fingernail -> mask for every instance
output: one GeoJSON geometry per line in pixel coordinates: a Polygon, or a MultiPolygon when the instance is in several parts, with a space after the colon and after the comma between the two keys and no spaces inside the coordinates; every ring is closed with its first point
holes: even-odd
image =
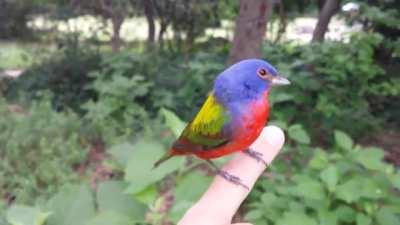
{"type": "Polygon", "coordinates": [[[281,128],[280,128],[276,126],[272,125],[264,128],[262,133],[261,134],[268,144],[275,147],[281,148],[284,143],[285,137],[283,132],[281,128]]]}

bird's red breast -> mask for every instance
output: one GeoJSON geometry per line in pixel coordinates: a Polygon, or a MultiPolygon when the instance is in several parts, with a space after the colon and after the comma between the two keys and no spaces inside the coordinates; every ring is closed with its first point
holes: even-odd
{"type": "Polygon", "coordinates": [[[246,149],[257,139],[261,132],[268,118],[269,112],[269,107],[267,99],[266,101],[267,91],[262,98],[253,102],[251,102],[246,110],[249,112],[243,114],[236,125],[236,128],[233,134],[232,138],[228,143],[222,146],[212,149],[208,149],[205,151],[192,152],[198,157],[204,159],[208,159],[215,158],[230,154],[234,152],[241,151],[246,149]]]}

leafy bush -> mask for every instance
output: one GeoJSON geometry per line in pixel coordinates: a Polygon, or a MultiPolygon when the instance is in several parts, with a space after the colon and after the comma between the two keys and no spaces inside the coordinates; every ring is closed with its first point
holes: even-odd
{"type": "MultiPolygon", "coordinates": [[[[116,141],[117,137],[124,136],[130,136],[136,131],[143,131],[147,126],[148,117],[146,112],[143,107],[136,102],[138,98],[142,97],[148,94],[149,89],[151,86],[151,82],[146,82],[142,76],[138,75],[129,78],[117,73],[112,74],[108,77],[100,76],[104,74],[94,73],[91,75],[97,79],[89,87],[94,90],[98,97],[96,101],[90,100],[81,107],[87,112],[85,117],[92,127],[99,133],[94,135],[100,137],[108,143],[116,141]]],[[[116,67],[121,64],[114,64],[116,67]]]]}
{"type": "Polygon", "coordinates": [[[29,100],[36,100],[41,98],[40,94],[42,90],[47,90],[51,91],[52,95],[51,101],[54,108],[58,110],[68,108],[72,108],[78,112],[80,108],[80,104],[96,97],[93,91],[84,89],[87,84],[94,80],[88,76],[89,72],[98,68],[101,57],[99,53],[89,47],[83,47],[84,43],[79,43],[74,36],[65,39],[59,46],[63,46],[60,50],[55,52],[46,60],[42,64],[38,64],[29,69],[18,78],[9,84],[7,91],[7,95],[9,99],[17,100],[20,93],[21,95],[29,100]]]}
{"type": "MultiPolygon", "coordinates": [[[[142,106],[151,117],[156,116],[160,108],[165,107],[173,109],[178,109],[179,115],[186,119],[193,115],[197,109],[196,105],[200,105],[204,97],[211,87],[211,83],[217,73],[224,68],[223,59],[220,55],[215,54],[197,53],[186,57],[166,52],[137,53],[130,51],[124,51],[117,54],[104,57],[101,65],[101,69],[92,71],[93,76],[105,83],[101,88],[105,88],[107,83],[111,83],[113,87],[118,89],[121,83],[117,84],[112,80],[119,79],[140,79],[140,82],[147,88],[136,90],[140,85],[133,87],[127,87],[121,86],[122,90],[119,91],[119,98],[125,99],[129,102],[142,106]],[[122,91],[123,89],[128,99],[122,97],[122,91]],[[134,94],[138,91],[142,92],[139,94],[134,94]]],[[[92,88],[89,90],[95,90],[98,95],[101,95],[101,90],[92,88]]]]}
{"type": "MultiPolygon", "coordinates": [[[[391,82],[388,76],[381,67],[374,62],[374,50],[382,41],[382,37],[376,34],[366,34],[360,33],[352,37],[349,43],[335,42],[326,42],[309,46],[292,47],[288,44],[277,48],[268,47],[265,51],[269,53],[267,58],[277,65],[283,74],[287,74],[293,85],[284,89],[274,90],[271,95],[272,101],[276,103],[280,102],[272,112],[277,119],[284,121],[295,121],[303,123],[319,140],[327,140],[326,136],[336,129],[344,130],[357,137],[363,135],[382,124],[386,119],[383,114],[374,114],[376,110],[383,106],[374,99],[389,97],[400,92],[399,87],[395,81],[391,82]]],[[[389,106],[395,102],[385,102],[389,106]]]]}
{"type": "Polygon", "coordinates": [[[271,168],[267,179],[260,179],[247,202],[248,214],[244,217],[256,224],[284,224],[288,225],[301,224],[307,225],[320,224],[364,224],[394,225],[400,223],[400,173],[393,166],[382,161],[384,154],[382,150],[374,147],[363,147],[354,144],[352,139],[340,131],[335,131],[335,146],[327,150],[308,147],[307,151],[312,151],[311,159],[301,165],[294,165],[291,159],[289,163],[284,163],[283,159],[290,157],[298,157],[297,148],[286,147],[292,149],[278,156],[271,168]]]}
{"type": "Polygon", "coordinates": [[[0,195],[10,202],[14,201],[20,203],[31,203],[41,198],[46,197],[55,192],[59,186],[67,182],[77,181],[79,176],[72,167],[82,162],[87,152],[85,147],[79,134],[81,123],[77,115],[69,112],[62,113],[58,113],[52,110],[49,101],[44,101],[33,104],[29,111],[25,111],[16,106],[8,106],[4,101],[4,99],[0,99],[0,143],[0,156],[1,160],[0,167],[0,195]]]}
{"type": "MultiPolygon", "coordinates": [[[[383,151],[374,147],[363,147],[356,145],[348,135],[340,131],[334,131],[334,146],[324,149],[310,146],[310,137],[299,123],[284,127],[288,134],[287,144],[282,152],[267,171],[269,179],[260,179],[244,206],[245,219],[257,224],[358,224],[372,224],[385,225],[398,224],[400,219],[400,173],[393,166],[382,161],[383,151]]],[[[198,164],[193,164],[189,168],[185,166],[183,157],[174,158],[155,170],[151,169],[153,163],[165,150],[160,137],[144,137],[135,143],[123,142],[114,144],[106,151],[114,158],[106,164],[124,172],[123,180],[117,179],[98,183],[97,190],[91,190],[85,185],[66,185],[49,200],[35,206],[15,205],[7,209],[6,218],[8,222],[19,222],[24,225],[36,221],[43,223],[56,225],[63,224],[103,224],[105,220],[109,224],[161,224],[167,220],[176,223],[183,214],[202,194],[211,180],[204,174],[193,169],[198,164]],[[23,222],[21,214],[31,215],[23,222]]],[[[180,131],[184,127],[184,123],[170,111],[163,109],[161,113],[165,119],[165,123],[176,137],[180,131]]]]}

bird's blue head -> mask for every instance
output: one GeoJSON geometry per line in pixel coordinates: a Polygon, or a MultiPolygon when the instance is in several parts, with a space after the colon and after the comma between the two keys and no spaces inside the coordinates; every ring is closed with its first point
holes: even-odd
{"type": "Polygon", "coordinates": [[[285,78],[279,75],[276,69],[266,61],[258,59],[246,59],[248,60],[243,60],[231,66],[221,73],[216,79],[214,83],[214,93],[216,97],[222,101],[229,102],[237,100],[257,99],[263,96],[271,86],[286,85],[291,83],[285,78]]]}

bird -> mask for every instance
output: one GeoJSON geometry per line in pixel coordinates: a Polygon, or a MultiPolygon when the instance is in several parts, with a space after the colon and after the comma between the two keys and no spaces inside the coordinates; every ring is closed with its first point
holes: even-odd
{"type": "Polygon", "coordinates": [[[262,158],[262,154],[248,148],[257,138],[260,134],[268,119],[269,113],[268,94],[270,89],[275,86],[286,85],[290,84],[289,80],[279,74],[275,67],[265,60],[259,59],[245,59],[232,65],[220,73],[214,80],[212,89],[209,93],[197,114],[193,118],[186,126],[177,140],[174,141],[171,147],[159,160],[155,162],[153,168],[157,168],[162,163],[175,156],[190,155],[194,155],[201,159],[205,160],[218,171],[216,172],[227,180],[235,184],[240,185],[248,189],[248,187],[241,182],[240,178],[219,169],[211,160],[220,157],[236,152],[242,151],[259,162],[267,164],[262,158]]]}

